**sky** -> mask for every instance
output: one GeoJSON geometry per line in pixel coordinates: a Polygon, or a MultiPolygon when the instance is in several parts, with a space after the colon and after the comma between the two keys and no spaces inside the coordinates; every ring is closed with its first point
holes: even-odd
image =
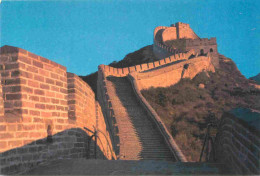
{"type": "Polygon", "coordinates": [[[260,0],[146,0],[97,0],[35,1],[26,1],[2,0],[0,7],[0,46],[9,45],[22,48],[36,54],[47,58],[67,67],[67,71],[82,75],[86,75],[96,71],[99,64],[108,64],[114,61],[122,60],[127,54],[135,51],[145,46],[153,44],[153,31],[156,26],[169,26],[177,22],[189,23],[192,29],[202,38],[217,37],[218,51],[234,61],[244,76],[249,77],[254,76],[260,72],[260,0]]]}

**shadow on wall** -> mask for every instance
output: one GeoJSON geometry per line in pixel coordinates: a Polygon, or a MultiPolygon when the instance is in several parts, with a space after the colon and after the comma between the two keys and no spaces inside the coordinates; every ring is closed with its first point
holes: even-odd
{"type": "MultiPolygon", "coordinates": [[[[94,148],[95,141],[85,131],[80,128],[72,128],[58,133],[52,136],[50,130],[48,130],[48,137],[37,140],[30,143],[21,147],[16,148],[0,153],[0,159],[1,163],[0,166],[1,170],[0,174],[15,174],[25,172],[42,163],[47,163],[53,160],[62,159],[85,158],[95,158],[95,146],[94,148]]],[[[97,145],[96,151],[97,155],[96,157],[100,159],[106,159],[101,150],[97,145]]]]}

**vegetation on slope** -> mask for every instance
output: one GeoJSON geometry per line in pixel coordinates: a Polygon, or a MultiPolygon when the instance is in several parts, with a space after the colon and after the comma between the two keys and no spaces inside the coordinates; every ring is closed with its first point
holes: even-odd
{"type": "MultiPolygon", "coordinates": [[[[189,161],[198,161],[206,126],[210,122],[217,123],[224,112],[236,107],[246,107],[260,110],[260,96],[259,89],[254,88],[255,81],[246,79],[239,71],[234,63],[229,59],[223,56],[220,56],[220,68],[214,73],[201,73],[191,80],[189,79],[183,79],[176,85],[166,88],[152,88],[142,92],[144,96],[157,112],[164,122],[183,151],[189,161]]],[[[139,50],[129,54],[121,61],[111,63],[110,66],[121,68],[154,61],[156,59],[152,51],[152,44],[139,50]]],[[[82,79],[88,83],[96,95],[97,77],[97,72],[96,72],[86,76],[81,76],[82,79]]]]}
{"type": "MultiPolygon", "coordinates": [[[[109,65],[116,68],[121,68],[128,67],[145,63],[152,62],[156,60],[156,57],[154,56],[152,48],[153,48],[152,45],[148,45],[148,46],[142,48],[134,52],[127,55],[126,55],[124,59],[118,62],[115,61],[109,65]]],[[[80,76],[85,82],[89,84],[92,89],[95,93],[96,95],[97,91],[97,72],[92,73],[92,74],[84,76],[80,76]]]]}
{"type": "Polygon", "coordinates": [[[198,161],[207,125],[210,122],[218,124],[219,120],[224,112],[236,107],[245,107],[260,110],[260,90],[251,85],[252,81],[248,80],[241,74],[232,60],[220,55],[220,69],[217,69],[215,73],[207,73],[203,72],[199,74],[191,80],[189,79],[183,79],[177,84],[173,86],[165,88],[152,88],[148,90],[144,90],[141,92],[163,120],[169,130],[189,161],[198,161]]]}
{"type": "Polygon", "coordinates": [[[109,64],[111,66],[117,68],[121,68],[128,67],[136,65],[139,65],[145,63],[152,62],[156,60],[156,56],[155,58],[153,51],[153,47],[152,45],[148,45],[148,46],[142,48],[125,56],[126,57],[122,60],[118,62],[114,61],[113,63],[109,64]]]}
{"type": "Polygon", "coordinates": [[[253,80],[259,85],[260,85],[260,84],[260,73],[258,74],[257,75],[250,78],[248,79],[253,80]]]}

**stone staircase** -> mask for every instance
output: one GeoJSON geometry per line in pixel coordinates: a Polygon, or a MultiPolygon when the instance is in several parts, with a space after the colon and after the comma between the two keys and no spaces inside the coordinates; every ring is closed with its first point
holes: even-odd
{"type": "Polygon", "coordinates": [[[118,135],[120,139],[120,146],[119,159],[124,160],[163,160],[176,161],[176,160],[167,145],[164,141],[163,137],[155,125],[149,117],[146,112],[140,104],[133,91],[131,84],[126,77],[118,77],[109,76],[107,79],[107,90],[110,97],[116,120],[119,132],[118,135]]]}

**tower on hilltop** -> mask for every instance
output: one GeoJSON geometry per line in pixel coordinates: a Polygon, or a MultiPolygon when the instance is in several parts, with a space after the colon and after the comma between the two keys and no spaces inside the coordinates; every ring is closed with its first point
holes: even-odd
{"type": "Polygon", "coordinates": [[[205,55],[203,54],[209,53],[211,54],[214,66],[217,67],[219,66],[218,57],[218,52],[217,47],[216,38],[201,38],[191,29],[189,24],[184,23],[180,22],[176,22],[178,23],[173,24],[169,27],[163,26],[156,27],[154,31],[154,39],[153,50],[155,55],[158,59],[162,59],[170,56],[180,52],[187,52],[193,49],[200,55],[205,55]]]}

